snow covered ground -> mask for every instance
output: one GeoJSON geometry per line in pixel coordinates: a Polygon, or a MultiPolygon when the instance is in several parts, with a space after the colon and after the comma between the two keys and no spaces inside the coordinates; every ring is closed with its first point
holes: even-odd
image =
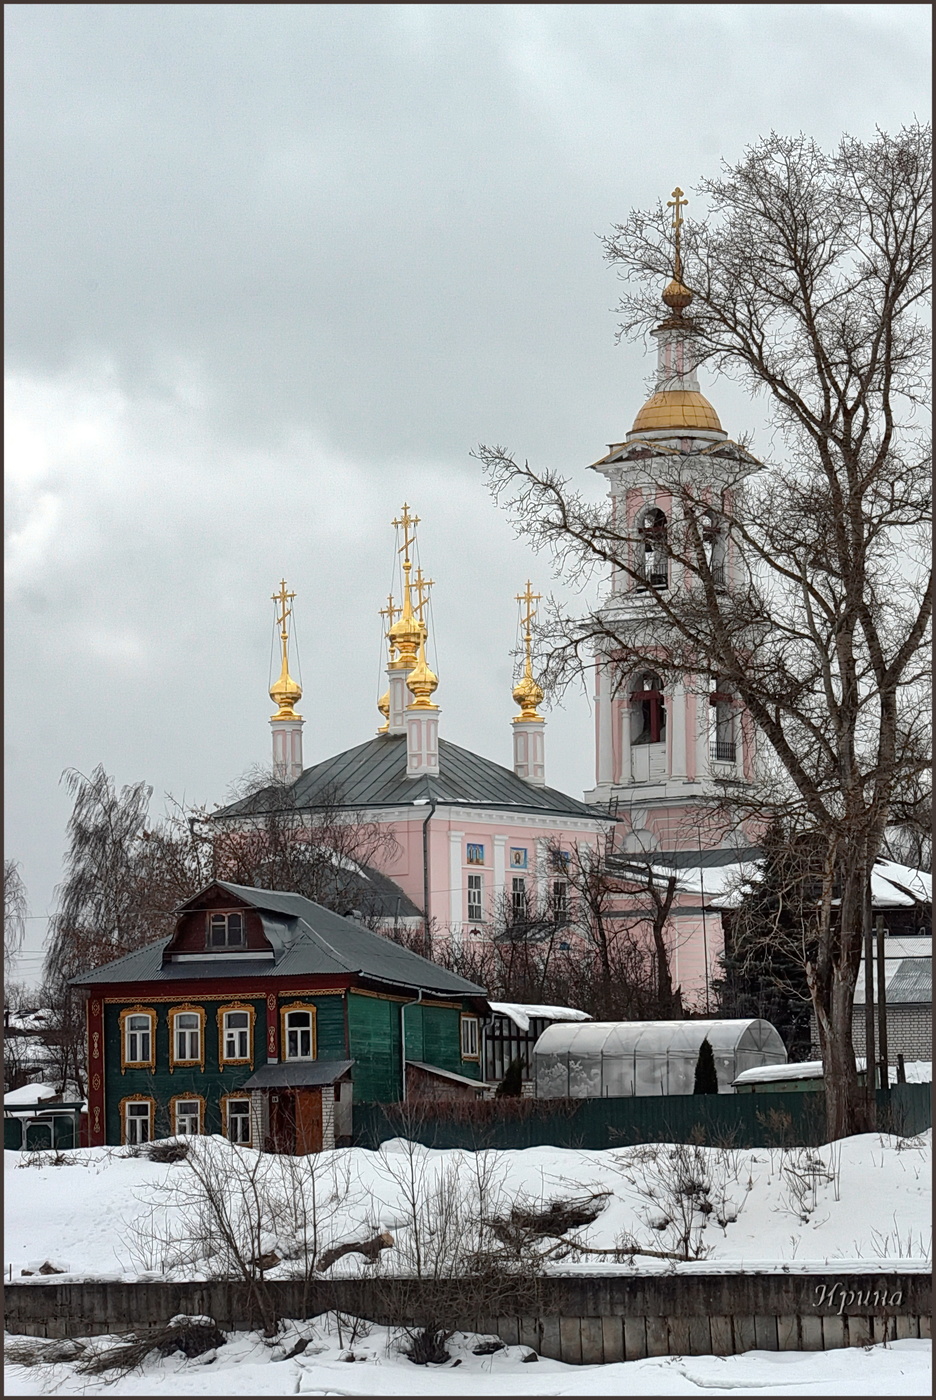
{"type": "MultiPolygon", "coordinates": [[[[394,1139],[375,1152],[353,1148],[299,1159],[257,1155],[218,1138],[199,1139],[195,1150],[236,1211],[239,1181],[254,1167],[269,1173],[269,1195],[292,1204],[266,1223],[263,1248],[276,1248],[284,1261],[266,1276],[287,1277],[297,1268],[295,1203],[315,1197],[317,1216],[316,1256],[331,1243],[371,1237],[378,1228],[392,1233],[395,1245],[380,1258],[384,1270],[405,1269],[409,1243],[420,1222],[411,1202],[454,1190],[474,1209],[483,1189],[488,1209],[603,1193],[595,1220],[570,1234],[571,1250],[549,1266],[567,1272],[860,1269],[927,1271],[931,1252],[930,1182],[932,1134],[905,1140],[873,1133],[807,1151],[678,1149],[665,1145],[594,1152],[549,1148],[487,1153],[435,1151],[394,1139]],[[585,1252],[585,1244],[611,1250],[626,1234],[639,1246],[665,1250],[674,1238],[666,1183],[681,1151],[694,1153],[694,1166],[708,1178],[712,1211],[696,1218],[692,1238],[699,1260],[677,1264],[638,1255],[624,1263],[585,1252]]],[[[531,1365],[525,1347],[508,1347],[488,1357],[474,1356],[475,1337],[455,1340],[445,1367],[416,1368],[378,1327],[352,1348],[355,1361],[319,1320],[315,1346],[296,1358],[279,1361],[257,1336],[233,1335],[212,1361],[159,1360],[108,1387],[63,1365],[46,1370],[7,1368],[7,1394],[88,1394],[601,1395],[608,1394],[913,1395],[930,1393],[930,1342],[907,1340],[884,1347],[817,1353],[752,1352],[740,1357],[663,1358],[582,1368],[540,1358],[531,1365]]],[[[119,1149],[85,1149],[54,1158],[5,1152],[5,1271],[9,1279],[48,1258],[68,1272],[58,1280],[209,1277],[217,1269],[193,1225],[191,1163],[157,1164],[119,1149]]],[[[348,1254],[327,1276],[367,1271],[361,1257],[348,1254]]]]}

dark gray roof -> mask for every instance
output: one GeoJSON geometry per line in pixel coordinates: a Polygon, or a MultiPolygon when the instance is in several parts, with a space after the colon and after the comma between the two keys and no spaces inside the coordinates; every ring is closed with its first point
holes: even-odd
{"type": "MultiPolygon", "coordinates": [[[[898,959],[885,959],[885,989],[886,1001],[889,1006],[900,1005],[929,1005],[932,1001],[932,961],[930,957],[915,956],[898,959]]],[[[856,1006],[865,1006],[866,996],[863,966],[855,988],[854,1001],[856,1006]]],[[[874,970],[874,985],[876,996],[877,979],[875,966],[874,970]]]]}
{"type": "Polygon", "coordinates": [[[270,1088],[319,1087],[333,1084],[351,1069],[354,1060],[335,1061],[293,1061],[259,1067],[241,1087],[245,1090],[270,1088]]]}
{"type": "MultiPolygon", "coordinates": [[[[76,985],[85,986],[116,982],[197,980],[227,976],[231,978],[346,975],[353,974],[400,988],[417,989],[448,995],[486,997],[485,990],[394,942],[295,893],[263,890],[216,880],[208,889],[219,886],[258,910],[276,955],[271,959],[238,959],[216,954],[193,961],[163,963],[163,953],[170,940],[163,939],[73,980],[76,985]]],[[[182,905],[183,909],[196,908],[205,891],[182,905]]]]}
{"type": "Polygon", "coordinates": [[[762,859],[764,854],[762,847],[747,846],[730,848],[673,850],[667,851],[650,851],[643,853],[632,853],[616,852],[609,862],[612,868],[620,864],[638,865],[642,867],[651,864],[655,867],[669,867],[675,869],[706,868],[717,868],[738,863],[749,863],[762,859]]]}
{"type": "MultiPolygon", "coordinates": [[[[380,735],[305,770],[287,791],[289,809],[313,809],[329,802],[341,807],[374,807],[407,805],[419,798],[434,799],[442,805],[466,805],[525,810],[571,816],[609,819],[607,813],[549,787],[534,787],[505,767],[443,739],[439,740],[440,774],[436,777],[406,778],[406,735],[380,735]]],[[[284,804],[282,790],[270,787],[215,812],[214,818],[229,818],[260,813],[284,804]]]]}

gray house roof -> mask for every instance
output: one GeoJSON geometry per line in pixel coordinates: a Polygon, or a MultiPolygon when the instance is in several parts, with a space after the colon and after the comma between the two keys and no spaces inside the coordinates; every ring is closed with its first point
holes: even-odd
{"type": "Polygon", "coordinates": [[[226,958],[223,953],[192,961],[163,963],[163,954],[171,939],[160,940],[72,980],[78,986],[141,981],[185,981],[226,977],[266,979],[270,977],[356,975],[402,989],[457,996],[486,997],[486,990],[344,917],[295,893],[263,890],[217,880],[181,907],[179,912],[194,910],[207,890],[218,886],[259,911],[265,933],[274,947],[274,958],[246,959],[226,958]]]}
{"type": "MultiPolygon", "coordinates": [[[[441,738],[439,742],[440,772],[437,777],[406,778],[407,749],[405,735],[380,735],[305,770],[288,790],[287,803],[291,810],[313,809],[328,804],[344,807],[392,807],[411,804],[417,799],[434,799],[441,805],[465,805],[524,810],[567,816],[608,819],[608,814],[557,790],[528,784],[511,770],[441,738]]],[[[259,814],[283,806],[283,793],[272,786],[213,813],[215,820],[259,814]]]]}
{"type": "Polygon", "coordinates": [[[243,1090],[275,1088],[318,1087],[333,1084],[350,1070],[355,1062],[351,1060],[329,1061],[295,1061],[271,1065],[260,1066],[242,1086],[243,1090]]]}

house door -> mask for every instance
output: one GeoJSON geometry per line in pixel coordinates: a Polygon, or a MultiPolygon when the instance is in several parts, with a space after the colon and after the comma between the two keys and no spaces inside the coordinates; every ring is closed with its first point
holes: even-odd
{"type": "Polygon", "coordinates": [[[296,1113],[293,1093],[289,1091],[280,1091],[270,1095],[270,1134],[272,1151],[283,1154],[294,1154],[296,1150],[296,1113]]]}
{"type": "Polygon", "coordinates": [[[320,1151],[323,1143],[322,1096],[320,1088],[312,1090],[296,1090],[295,1095],[296,1112],[295,1143],[294,1150],[299,1156],[320,1151]]]}

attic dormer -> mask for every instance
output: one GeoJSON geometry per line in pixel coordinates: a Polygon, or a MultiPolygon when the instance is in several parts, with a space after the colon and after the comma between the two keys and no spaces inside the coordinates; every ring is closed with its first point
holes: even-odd
{"type": "Polygon", "coordinates": [[[194,897],[180,908],[174,933],[163,954],[163,962],[183,962],[216,959],[226,962],[275,960],[275,949],[264,928],[264,922],[258,910],[217,883],[194,897]]]}

